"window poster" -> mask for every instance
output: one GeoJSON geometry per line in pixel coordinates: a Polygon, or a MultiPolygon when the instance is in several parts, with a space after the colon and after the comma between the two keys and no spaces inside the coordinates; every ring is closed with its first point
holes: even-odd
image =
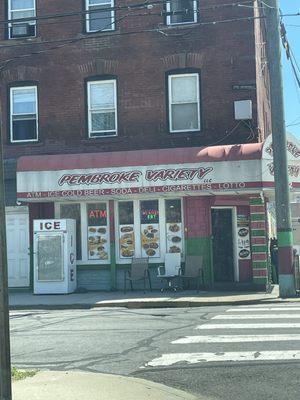
{"type": "Polygon", "coordinates": [[[148,200],[140,202],[140,210],[141,232],[142,257],[156,258],[160,256],[160,247],[159,224],[159,213],[158,200],[148,200]]]}
{"type": "Polygon", "coordinates": [[[87,207],[88,233],[88,260],[108,260],[109,250],[109,235],[108,222],[107,207],[106,203],[100,203],[96,204],[88,204],[87,207]]]}
{"type": "Polygon", "coordinates": [[[120,258],[123,259],[130,258],[134,257],[135,253],[135,247],[134,224],[134,220],[133,201],[124,201],[118,203],[119,221],[119,250],[120,258]]]}
{"type": "Polygon", "coordinates": [[[250,242],[250,238],[249,221],[248,216],[244,215],[238,215],[237,218],[237,230],[238,252],[238,258],[242,260],[249,259],[251,258],[250,242]]]}
{"type": "Polygon", "coordinates": [[[177,199],[175,200],[165,200],[166,220],[166,249],[167,253],[182,253],[183,249],[183,234],[182,230],[183,228],[182,224],[181,207],[181,200],[177,199]]]}

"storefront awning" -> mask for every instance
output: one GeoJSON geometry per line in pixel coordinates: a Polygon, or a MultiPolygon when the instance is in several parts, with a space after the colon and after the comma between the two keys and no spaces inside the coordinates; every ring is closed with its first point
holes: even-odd
{"type": "MultiPolygon", "coordinates": [[[[66,199],[110,197],[138,194],[152,194],[159,193],[163,194],[208,192],[208,193],[233,191],[237,192],[249,190],[255,191],[274,186],[272,163],[271,138],[264,143],[245,144],[195,148],[160,149],[103,153],[92,153],[57,155],[27,156],[19,158],[17,166],[17,196],[20,201],[44,201],[54,199],[66,199]]],[[[295,155],[291,161],[295,163],[293,173],[295,179],[298,162],[298,154],[294,148],[295,155]]],[[[295,147],[299,148],[297,141],[293,138],[295,147]]]]}

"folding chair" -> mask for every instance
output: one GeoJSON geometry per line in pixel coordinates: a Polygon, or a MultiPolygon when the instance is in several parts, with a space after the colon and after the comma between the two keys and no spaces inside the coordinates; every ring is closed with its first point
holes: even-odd
{"type": "Polygon", "coordinates": [[[130,283],[131,290],[133,290],[133,283],[136,282],[143,281],[144,283],[144,293],[146,289],[146,280],[148,279],[150,291],[152,291],[151,281],[150,274],[148,266],[149,263],[148,258],[132,258],[132,261],[130,270],[125,270],[124,273],[124,293],[126,293],[126,284],[128,280],[130,283]]]}
{"type": "Polygon", "coordinates": [[[186,256],[184,272],[183,273],[181,269],[181,277],[182,281],[187,280],[189,285],[190,280],[196,280],[197,288],[197,292],[199,292],[200,280],[201,278],[201,283],[204,284],[203,262],[203,256],[201,255],[198,255],[194,256],[186,256]]]}

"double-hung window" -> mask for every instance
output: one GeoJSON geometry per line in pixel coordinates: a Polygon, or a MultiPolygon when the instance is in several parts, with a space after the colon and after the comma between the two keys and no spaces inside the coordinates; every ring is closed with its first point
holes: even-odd
{"type": "Polygon", "coordinates": [[[169,75],[168,79],[169,101],[169,122],[170,132],[177,132],[200,131],[200,105],[199,82],[199,73],[190,73],[188,74],[169,75]]]}
{"type": "Polygon", "coordinates": [[[114,0],[86,0],[86,11],[89,11],[86,15],[86,31],[89,32],[105,31],[114,30],[115,28],[114,22],[115,18],[114,5],[114,0]]]}
{"type": "Polygon", "coordinates": [[[116,80],[112,80],[94,81],[88,82],[88,115],[89,137],[113,136],[117,135],[117,109],[116,96],[117,98],[116,80]]]}
{"type": "Polygon", "coordinates": [[[38,117],[37,94],[37,86],[27,86],[25,87],[14,87],[10,88],[10,138],[11,142],[17,142],[38,141],[38,117]]]}
{"type": "Polygon", "coordinates": [[[185,24],[192,23],[197,23],[197,0],[171,0],[166,3],[167,19],[167,25],[185,24]]]}
{"type": "Polygon", "coordinates": [[[34,20],[31,21],[29,18],[36,17],[36,0],[8,0],[8,16],[9,20],[13,20],[26,19],[26,21],[18,21],[9,23],[8,28],[9,34],[9,38],[28,37],[32,37],[36,35],[36,21],[34,20]]]}

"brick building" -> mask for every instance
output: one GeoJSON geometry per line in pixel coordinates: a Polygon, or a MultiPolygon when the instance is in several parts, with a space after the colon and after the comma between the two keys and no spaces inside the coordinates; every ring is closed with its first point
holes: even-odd
{"type": "Polygon", "coordinates": [[[75,218],[77,222],[77,284],[88,289],[120,288],[123,270],[133,256],[149,256],[154,279],[157,265],[163,263],[165,252],[203,255],[205,283],[243,282],[265,284],[267,252],[266,240],[264,180],[262,168],[263,141],[271,132],[263,9],[233,4],[225,0],[185,0],[155,1],[146,5],[137,1],[97,0],[4,0],[0,6],[0,28],[1,131],[4,145],[9,241],[19,236],[18,242],[23,250],[10,246],[10,286],[31,286],[34,255],[29,259],[25,250],[27,241],[32,244],[32,219],[37,218],[75,218]],[[142,236],[149,223],[146,218],[150,216],[157,232],[154,248],[148,248],[142,236]],[[98,248],[89,242],[90,232],[96,226],[103,234],[98,248]],[[239,247],[238,232],[241,227],[254,230],[239,247]],[[122,233],[126,225],[132,234],[129,246],[122,233]],[[170,227],[179,233],[172,237],[170,227]]]}

